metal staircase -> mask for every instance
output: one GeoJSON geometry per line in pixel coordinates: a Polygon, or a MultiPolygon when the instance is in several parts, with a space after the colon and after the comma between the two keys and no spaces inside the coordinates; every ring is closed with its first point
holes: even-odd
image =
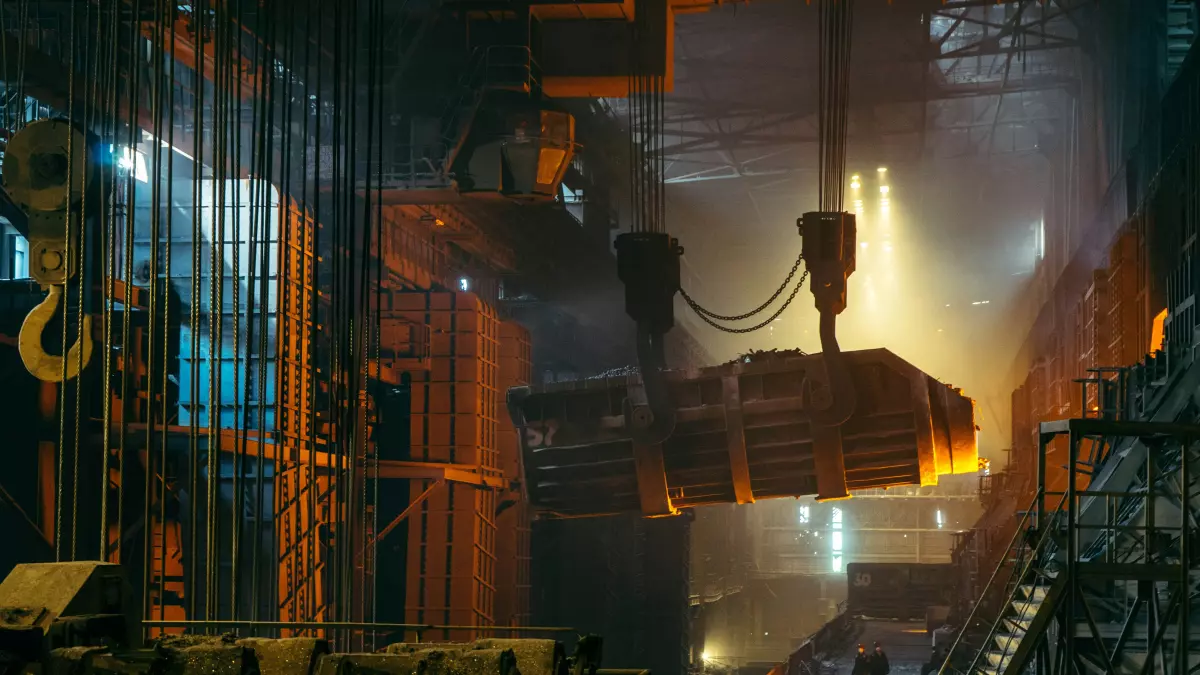
{"type": "Polygon", "coordinates": [[[1167,0],[1166,18],[1167,22],[1166,31],[1166,84],[1172,82],[1182,66],[1191,47],[1195,36],[1197,12],[1195,3],[1191,0],[1167,0]]]}
{"type": "Polygon", "coordinates": [[[1200,465],[1200,425],[1175,422],[1189,415],[1169,390],[1179,387],[1186,393],[1195,393],[1197,372],[1189,372],[1155,391],[1156,405],[1147,406],[1147,417],[1161,421],[1124,421],[1090,418],[1044,423],[1040,426],[1039,479],[1031,507],[1026,511],[1008,548],[952,645],[938,675],[1019,675],[1030,671],[1043,675],[1143,675],[1161,672],[1165,675],[1190,675],[1200,668],[1200,642],[1179,639],[1189,633],[1189,618],[1200,605],[1196,587],[1191,538],[1180,534],[1196,528],[1200,488],[1191,467],[1200,465]],[[1075,467],[1064,493],[1046,490],[1046,447],[1057,438],[1067,441],[1068,466],[1075,467]],[[1094,475],[1077,462],[1086,445],[1105,442],[1115,451],[1094,475]]]}
{"type": "Polygon", "coordinates": [[[992,634],[992,638],[995,648],[984,653],[984,663],[975,671],[983,675],[1014,675],[1023,671],[1028,663],[1034,641],[1024,639],[1030,635],[1041,635],[1049,626],[1061,600],[1065,586],[1065,578],[1060,579],[1033,571],[1031,583],[1017,585],[1018,595],[1010,602],[992,634]]]}
{"type": "Polygon", "coordinates": [[[1060,506],[1042,520],[1047,525],[1038,534],[1032,527],[1036,501],[1026,510],[1004,557],[997,567],[965,623],[968,630],[961,630],[952,646],[942,673],[950,671],[972,675],[1015,675],[1022,672],[1028,663],[1033,643],[1026,636],[1043,634],[1054,617],[1062,597],[1066,578],[1057,572],[1042,567],[1053,547],[1053,534],[1061,525],[1065,516],[1060,506]]]}

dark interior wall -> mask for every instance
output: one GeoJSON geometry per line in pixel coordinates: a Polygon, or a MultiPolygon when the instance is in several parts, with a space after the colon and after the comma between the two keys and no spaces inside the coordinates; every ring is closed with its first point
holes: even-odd
{"type": "Polygon", "coordinates": [[[689,643],[688,594],[690,515],[651,520],[632,515],[573,520],[546,520],[533,524],[532,612],[534,625],[573,627],[578,634],[595,634],[604,637],[604,666],[610,668],[648,668],[657,675],[679,675],[687,671],[689,643]]]}

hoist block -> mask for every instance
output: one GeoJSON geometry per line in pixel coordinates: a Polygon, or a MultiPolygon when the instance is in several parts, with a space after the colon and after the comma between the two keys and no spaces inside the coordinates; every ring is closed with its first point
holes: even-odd
{"type": "Polygon", "coordinates": [[[668,371],[665,377],[677,420],[673,434],[659,445],[636,446],[623,413],[625,399],[640,396],[641,378],[634,374],[510,389],[508,396],[509,411],[522,436],[523,488],[530,503],[544,516],[579,517],[638,511],[648,516],[672,515],[682,508],[721,503],[746,503],[761,499],[818,494],[818,465],[829,465],[821,453],[840,452],[848,490],[936,484],[939,475],[975,472],[978,464],[973,401],[885,349],[843,353],[859,399],[854,414],[837,428],[841,447],[815,442],[810,413],[814,386],[809,374],[819,372],[822,355],[799,355],[738,362],[698,370],[668,371]]]}

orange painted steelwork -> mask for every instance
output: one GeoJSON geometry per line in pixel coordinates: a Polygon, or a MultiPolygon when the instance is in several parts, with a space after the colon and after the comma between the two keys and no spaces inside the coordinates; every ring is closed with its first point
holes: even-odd
{"type": "MultiPolygon", "coordinates": [[[[190,68],[195,68],[197,60],[195,39],[190,20],[182,16],[177,18],[172,28],[163,27],[163,35],[156,35],[154,24],[150,22],[143,23],[141,29],[142,36],[153,43],[158,39],[163,40],[164,51],[169,51],[180,64],[190,68]]],[[[237,88],[242,100],[250,101],[256,96],[258,88],[257,66],[249,59],[238,57],[237,88]]],[[[214,43],[210,40],[204,43],[202,62],[203,77],[210,82],[216,82],[217,78],[214,43]]]]}
{"type": "MultiPolygon", "coordinates": [[[[470,293],[409,293],[392,295],[393,306],[398,316],[430,327],[430,370],[415,374],[412,384],[411,453],[417,461],[470,464],[484,471],[498,469],[497,439],[499,411],[498,343],[499,323],[494,310],[470,293]]],[[[465,626],[493,625],[496,587],[496,491],[449,484],[443,489],[433,491],[409,518],[406,620],[411,623],[436,623],[465,626]]],[[[439,639],[469,641],[478,636],[472,631],[449,631],[439,639]]],[[[422,492],[430,484],[419,483],[422,492]]]]}
{"type": "MultiPolygon", "coordinates": [[[[530,599],[530,532],[531,514],[528,505],[521,497],[520,489],[500,493],[501,508],[496,518],[497,535],[496,554],[496,590],[494,616],[496,625],[526,626],[531,624],[530,599]]],[[[512,322],[503,322],[500,328],[500,352],[499,373],[501,393],[507,391],[510,387],[528,385],[532,380],[532,361],[530,335],[525,328],[512,322]]],[[[520,478],[520,442],[517,430],[509,415],[499,415],[497,444],[500,468],[507,477],[520,478]]]]}
{"type": "MultiPolygon", "coordinates": [[[[1088,401],[1082,400],[1082,386],[1074,380],[1094,377],[1087,369],[1129,366],[1140,361],[1151,344],[1154,319],[1150,309],[1147,268],[1146,217],[1141,214],[1128,221],[1108,251],[1108,264],[1095,272],[1091,283],[1075,306],[1058,318],[1059,326],[1038,349],[1023,383],[1012,395],[1012,451],[1010,468],[1031,481],[1036,464],[1038,423],[1097,413],[1099,406],[1094,394],[1096,387],[1090,387],[1088,401]]],[[[1047,488],[1059,492],[1066,484],[1066,438],[1058,437],[1047,448],[1047,488]]]]}

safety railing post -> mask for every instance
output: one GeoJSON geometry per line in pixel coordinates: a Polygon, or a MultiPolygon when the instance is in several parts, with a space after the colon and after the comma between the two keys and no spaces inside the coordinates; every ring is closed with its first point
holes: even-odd
{"type": "Polygon", "coordinates": [[[1068,459],[1066,509],[1067,526],[1066,531],[1066,562],[1065,569],[1066,579],[1064,604],[1063,608],[1064,658],[1068,672],[1074,669],[1075,659],[1075,613],[1078,553],[1077,548],[1077,463],[1080,438],[1072,428],[1068,434],[1068,459]]]}

